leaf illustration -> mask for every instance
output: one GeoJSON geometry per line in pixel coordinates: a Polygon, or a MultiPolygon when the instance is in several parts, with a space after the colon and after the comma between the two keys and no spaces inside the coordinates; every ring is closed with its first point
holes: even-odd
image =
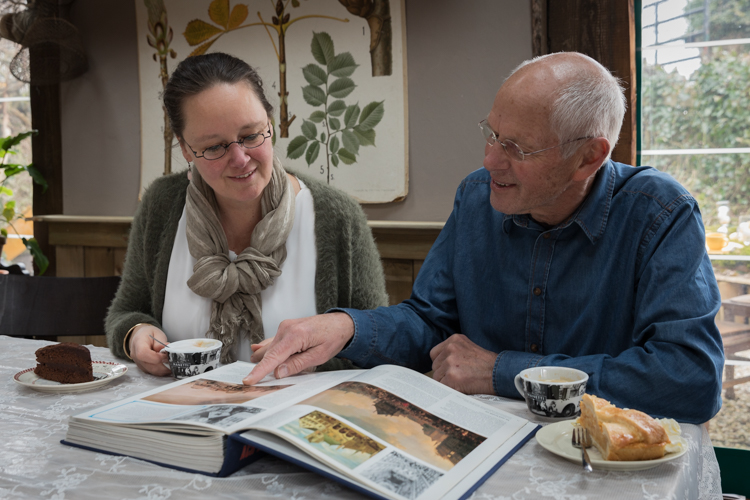
{"type": "Polygon", "coordinates": [[[353,132],[349,130],[344,130],[342,133],[342,140],[344,148],[349,151],[355,154],[358,154],[360,145],[359,140],[353,132]]]}
{"type": "Polygon", "coordinates": [[[376,133],[374,129],[372,129],[365,131],[360,130],[358,126],[353,129],[354,134],[358,137],[359,141],[362,146],[375,146],[375,141],[376,133]]]}
{"type": "Polygon", "coordinates": [[[316,86],[309,85],[302,88],[304,98],[307,103],[313,106],[319,106],[325,103],[326,96],[323,90],[316,86]]]}
{"type": "Polygon", "coordinates": [[[356,86],[352,80],[346,77],[336,79],[329,87],[328,90],[329,95],[338,98],[343,98],[347,96],[354,90],[356,86]]]}
{"type": "Polygon", "coordinates": [[[334,167],[338,167],[339,160],[338,155],[334,154],[332,154],[331,157],[331,161],[334,166],[334,167]]]}
{"type": "Polygon", "coordinates": [[[212,21],[226,29],[228,24],[229,18],[229,0],[213,0],[209,6],[208,13],[212,21]]]}
{"type": "Polygon", "coordinates": [[[338,130],[342,127],[341,126],[339,119],[331,117],[329,119],[329,126],[334,130],[338,130]]]}
{"type": "Polygon", "coordinates": [[[366,131],[375,127],[381,120],[384,114],[384,108],[383,101],[378,103],[373,101],[363,109],[359,119],[359,127],[361,131],[366,131]]]}
{"type": "Polygon", "coordinates": [[[295,159],[299,158],[304,154],[308,141],[306,137],[302,136],[298,136],[291,140],[287,147],[287,157],[291,159],[295,159]]]}
{"type": "Polygon", "coordinates": [[[322,32],[320,33],[314,33],[312,42],[311,43],[311,52],[316,61],[321,64],[327,66],[329,62],[334,59],[334,48],[332,39],[327,33],[322,32]]]}
{"type": "Polygon", "coordinates": [[[338,152],[339,157],[342,162],[348,165],[354,164],[356,161],[356,156],[345,148],[341,148],[338,152]]]}
{"type": "Polygon", "coordinates": [[[308,166],[314,162],[317,158],[320,150],[320,143],[316,141],[310,144],[305,155],[306,163],[307,161],[308,166]]]}
{"type": "Polygon", "coordinates": [[[189,55],[189,57],[194,56],[205,54],[206,52],[218,38],[218,37],[205,43],[201,45],[192,51],[189,55]]]}
{"type": "Polygon", "coordinates": [[[183,35],[190,46],[195,46],[222,32],[222,30],[213,25],[199,19],[196,19],[189,22],[183,35]]]}
{"type": "Polygon", "coordinates": [[[322,123],[325,118],[325,113],[322,111],[314,111],[310,116],[310,120],[313,122],[318,123],[322,123]]]}
{"type": "Polygon", "coordinates": [[[344,118],[345,127],[350,128],[354,128],[357,124],[357,120],[360,114],[360,107],[356,104],[351,106],[347,107],[346,112],[344,118]]]}
{"type": "Polygon", "coordinates": [[[324,132],[321,132],[320,138],[320,142],[323,143],[325,143],[326,137],[324,132]]]}
{"type": "Polygon", "coordinates": [[[346,77],[351,76],[358,66],[355,62],[353,57],[348,51],[335,56],[331,62],[329,63],[327,68],[329,73],[337,77],[346,77]]]}
{"type": "Polygon", "coordinates": [[[320,86],[326,84],[327,80],[327,75],[324,69],[317,65],[313,64],[309,64],[302,69],[303,75],[307,82],[312,85],[316,86],[320,86]]]}
{"type": "Polygon", "coordinates": [[[342,114],[346,108],[346,103],[342,100],[336,100],[331,103],[328,107],[328,113],[333,116],[338,116],[342,114]]]}
{"type": "Polygon", "coordinates": [[[300,6],[299,0],[292,0],[292,6],[296,8],[300,6]]]}
{"type": "Polygon", "coordinates": [[[312,121],[303,120],[301,127],[302,132],[306,138],[310,140],[314,140],[317,133],[317,129],[312,121]]]}
{"type": "Polygon", "coordinates": [[[229,20],[228,25],[228,30],[234,29],[241,25],[246,19],[248,15],[248,9],[246,5],[242,4],[237,4],[232,10],[229,20]]]}
{"type": "Polygon", "coordinates": [[[338,137],[334,136],[333,138],[332,136],[329,146],[331,152],[335,153],[338,151],[339,147],[339,141],[338,137]]]}

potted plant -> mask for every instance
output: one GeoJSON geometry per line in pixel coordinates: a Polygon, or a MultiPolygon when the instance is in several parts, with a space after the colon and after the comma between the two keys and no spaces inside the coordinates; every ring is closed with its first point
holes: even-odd
{"type": "MultiPolygon", "coordinates": [[[[6,201],[2,204],[2,217],[0,217],[0,254],[7,239],[9,227],[15,234],[20,236],[13,223],[24,216],[16,210],[16,203],[13,199],[13,190],[6,185],[8,179],[23,172],[27,172],[35,183],[42,186],[46,192],[48,185],[44,178],[36,167],[31,164],[26,165],[9,162],[10,158],[18,153],[13,149],[30,135],[37,134],[36,129],[5,138],[0,138],[0,167],[6,176],[0,184],[0,193],[6,201]]],[[[42,252],[36,239],[21,237],[23,243],[30,252],[36,265],[39,270],[39,274],[44,274],[49,264],[49,260],[42,252]]]]}

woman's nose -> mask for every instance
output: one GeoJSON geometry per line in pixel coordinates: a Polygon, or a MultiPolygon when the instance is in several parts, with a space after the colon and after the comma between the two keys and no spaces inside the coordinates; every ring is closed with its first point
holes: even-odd
{"type": "Polygon", "coordinates": [[[250,150],[235,142],[229,145],[226,153],[228,157],[231,166],[244,167],[250,157],[250,150]]]}

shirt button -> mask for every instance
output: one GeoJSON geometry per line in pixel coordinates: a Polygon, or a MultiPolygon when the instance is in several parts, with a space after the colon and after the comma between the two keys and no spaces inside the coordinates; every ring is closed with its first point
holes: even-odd
{"type": "Polygon", "coordinates": [[[549,239],[551,235],[549,234],[551,233],[544,233],[543,236],[544,239],[549,239]]]}
{"type": "Polygon", "coordinates": [[[542,291],[541,288],[537,287],[533,290],[534,295],[537,296],[541,295],[542,291]]]}
{"type": "Polygon", "coordinates": [[[531,344],[530,349],[532,352],[536,353],[538,351],[538,347],[537,344],[531,344]]]}

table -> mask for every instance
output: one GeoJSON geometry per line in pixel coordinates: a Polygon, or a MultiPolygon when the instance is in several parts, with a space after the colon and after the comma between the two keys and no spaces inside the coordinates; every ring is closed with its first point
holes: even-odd
{"type": "MultiPolygon", "coordinates": [[[[104,387],[83,393],[53,394],[34,391],[17,384],[11,379],[16,372],[35,366],[35,350],[51,342],[14,338],[0,335],[0,498],[98,499],[103,498],[142,499],[188,498],[319,499],[361,499],[365,497],[334,482],[272,457],[263,458],[227,478],[215,478],[168,469],[127,457],[111,456],[59,444],[67,432],[67,417],[154,388],[172,381],[144,374],[132,363],[126,363],[129,373],[104,387]]],[[[721,499],[719,469],[708,434],[703,426],[683,424],[683,434],[689,445],[689,452],[680,458],[653,469],[635,472],[614,472],[600,471],[584,474],[580,466],[549,453],[533,439],[513,456],[472,495],[475,500],[517,500],[547,498],[583,500],[605,498],[630,499],[721,499]]],[[[534,419],[521,401],[483,395],[484,400],[509,412],[534,419]]],[[[106,348],[89,346],[94,360],[117,361],[106,348]]]]}

